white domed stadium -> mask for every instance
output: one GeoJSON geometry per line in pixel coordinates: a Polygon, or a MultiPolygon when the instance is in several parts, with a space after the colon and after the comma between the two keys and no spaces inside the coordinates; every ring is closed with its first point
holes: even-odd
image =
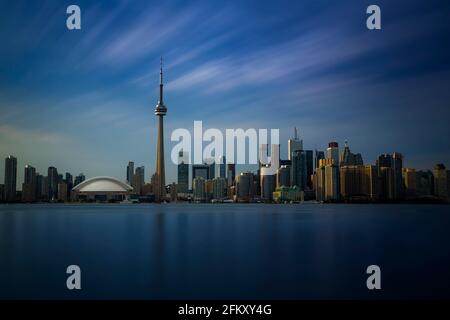
{"type": "Polygon", "coordinates": [[[130,194],[133,189],[131,186],[114,178],[104,176],[101,176],[88,179],[75,186],[72,190],[74,194],[75,199],[80,200],[101,202],[120,201],[124,200],[126,196],[130,194]]]}

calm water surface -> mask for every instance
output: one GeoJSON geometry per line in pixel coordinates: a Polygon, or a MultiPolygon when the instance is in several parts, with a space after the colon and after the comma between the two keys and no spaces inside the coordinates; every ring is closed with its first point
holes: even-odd
{"type": "Polygon", "coordinates": [[[233,204],[215,205],[178,204],[156,205],[4,205],[0,206],[0,298],[101,298],[189,299],[202,298],[304,299],[327,298],[450,298],[450,206],[438,205],[328,205],[310,204],[294,205],[233,204]],[[375,292],[366,290],[366,267],[372,264],[380,265],[382,273],[382,290],[375,292]],[[80,265],[82,272],[82,291],[70,291],[66,289],[66,267],[72,264],[80,265]]]}

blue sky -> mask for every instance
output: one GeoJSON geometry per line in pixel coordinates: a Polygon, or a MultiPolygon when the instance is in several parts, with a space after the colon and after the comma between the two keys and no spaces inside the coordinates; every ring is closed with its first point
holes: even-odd
{"type": "MultiPolygon", "coordinates": [[[[88,176],[107,175],[125,179],[125,168],[129,160],[146,167],[146,180],[153,173],[156,153],[156,119],[153,112],[157,101],[159,57],[163,54],[165,63],[165,101],[169,111],[165,120],[167,174],[169,182],[176,179],[174,167],[169,161],[172,144],[169,139],[172,129],[193,127],[193,120],[202,120],[205,128],[280,128],[282,156],[286,155],[286,142],[296,125],[307,149],[324,149],[329,141],[348,142],[353,152],[362,152],[365,163],[373,163],[379,153],[398,151],[404,153],[406,166],[423,169],[441,161],[450,167],[449,116],[450,81],[449,2],[445,1],[182,1],[175,2],[149,1],[8,1],[0,0],[0,158],[12,154],[18,157],[19,178],[22,182],[24,164],[32,164],[43,174],[51,164],[61,172],[84,173],[88,176]],[[382,31],[370,31],[365,28],[366,7],[377,3],[382,9],[382,31]],[[66,7],[71,4],[79,4],[82,14],[82,30],[69,32],[66,27],[66,7]]],[[[4,164],[0,162],[0,182],[4,179],[4,164]]]]}

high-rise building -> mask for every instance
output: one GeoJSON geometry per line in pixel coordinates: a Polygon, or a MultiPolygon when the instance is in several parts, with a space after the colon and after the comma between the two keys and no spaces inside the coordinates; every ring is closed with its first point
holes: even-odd
{"type": "Polygon", "coordinates": [[[135,174],[133,176],[132,182],[131,186],[133,187],[133,193],[137,195],[142,195],[142,189],[145,183],[144,179],[145,175],[145,170],[144,166],[143,166],[136,168],[135,174]]]}
{"type": "Polygon", "coordinates": [[[199,164],[195,165],[192,165],[192,179],[194,179],[197,177],[201,177],[205,179],[205,180],[209,179],[210,168],[209,165],[205,164],[199,164]]]}
{"type": "Polygon", "coordinates": [[[326,159],[332,159],[334,164],[335,165],[339,166],[339,147],[337,142],[330,142],[326,151],[326,159]]]}
{"type": "Polygon", "coordinates": [[[36,169],[30,165],[26,165],[24,169],[24,182],[22,185],[22,201],[27,202],[32,202],[36,201],[36,169]]]}
{"type": "Polygon", "coordinates": [[[340,165],[343,166],[348,166],[363,165],[363,161],[362,156],[360,153],[355,154],[351,152],[348,146],[348,142],[345,142],[345,146],[340,158],[340,165]]]}
{"type": "Polygon", "coordinates": [[[129,185],[133,184],[132,183],[132,181],[134,174],[134,162],[130,161],[129,160],[126,170],[126,180],[129,185]]]}
{"type": "Polygon", "coordinates": [[[307,184],[307,171],[306,152],[301,150],[297,150],[292,153],[291,180],[291,185],[296,186],[302,191],[306,190],[307,184]]]}
{"type": "Polygon", "coordinates": [[[403,178],[402,174],[403,162],[403,155],[397,152],[394,152],[392,156],[392,166],[394,177],[394,199],[396,200],[400,200],[404,198],[403,178]]]}
{"type": "Polygon", "coordinates": [[[68,192],[67,187],[67,183],[65,182],[62,182],[58,183],[58,201],[63,202],[67,202],[68,200],[68,195],[67,197],[68,192]]]}
{"type": "Polygon", "coordinates": [[[204,163],[208,166],[208,179],[212,180],[213,179],[215,178],[215,168],[216,170],[215,160],[213,159],[206,159],[208,160],[204,163]]]}
{"type": "Polygon", "coordinates": [[[316,170],[315,178],[316,196],[317,201],[335,201],[339,199],[340,192],[339,179],[339,167],[335,164],[333,159],[320,159],[319,162],[319,166],[316,170]]]}
{"type": "Polygon", "coordinates": [[[270,164],[268,161],[268,145],[263,143],[260,147],[260,178],[261,198],[266,201],[270,201],[273,197],[273,193],[276,188],[276,173],[279,167],[280,158],[279,153],[279,144],[272,144],[271,147],[270,164]]]}
{"type": "Polygon", "coordinates": [[[412,168],[403,168],[402,171],[403,180],[405,195],[408,199],[415,198],[417,194],[417,177],[416,170],[412,168]]]}
{"type": "Polygon", "coordinates": [[[227,182],[225,178],[223,177],[217,177],[213,179],[213,199],[220,200],[224,199],[226,197],[227,193],[227,182]]]}
{"type": "Polygon", "coordinates": [[[85,181],[85,175],[82,173],[79,174],[79,175],[75,177],[74,183],[74,187],[81,183],[81,182],[85,181]]]}
{"type": "Polygon", "coordinates": [[[227,178],[228,186],[230,186],[234,184],[236,173],[236,168],[235,164],[229,163],[227,165],[227,178]]]}
{"type": "Polygon", "coordinates": [[[219,167],[219,177],[224,178],[226,178],[226,157],[224,156],[222,156],[220,160],[219,167]]]}
{"type": "Polygon", "coordinates": [[[4,202],[5,200],[5,186],[4,184],[0,184],[0,202],[4,202]]]}
{"type": "Polygon", "coordinates": [[[241,173],[236,178],[236,197],[237,201],[242,202],[250,202],[252,199],[254,195],[254,182],[253,184],[254,179],[254,175],[250,172],[243,172],[241,173]]]}
{"type": "Polygon", "coordinates": [[[17,160],[18,159],[13,156],[8,156],[5,160],[5,174],[4,178],[5,184],[5,190],[4,192],[6,201],[14,201],[16,200],[16,196],[17,174],[17,160]]]}
{"type": "Polygon", "coordinates": [[[73,186],[73,175],[68,172],[66,172],[65,175],[65,181],[67,185],[67,199],[71,200],[70,199],[70,198],[73,186]]]}
{"type": "Polygon", "coordinates": [[[178,181],[177,190],[178,193],[188,193],[189,187],[189,153],[182,150],[179,153],[178,157],[177,176],[178,181]]]}
{"type": "Polygon", "coordinates": [[[36,175],[36,199],[40,201],[44,201],[48,200],[48,178],[38,173],[36,175]]]}
{"type": "Polygon", "coordinates": [[[295,126],[294,131],[294,138],[288,140],[288,160],[291,160],[293,152],[300,150],[303,150],[303,142],[302,140],[298,138],[297,129],[295,126]]]}
{"type": "Polygon", "coordinates": [[[206,190],[205,189],[205,181],[207,180],[200,176],[198,176],[193,179],[193,195],[194,201],[201,202],[205,201],[206,190]]]}
{"type": "Polygon", "coordinates": [[[377,167],[380,178],[382,180],[380,186],[380,194],[383,199],[388,200],[400,200],[404,197],[403,186],[403,178],[402,173],[403,161],[403,157],[399,152],[394,152],[392,155],[388,154],[383,154],[378,157],[377,162],[377,167]],[[382,168],[391,168],[391,171],[387,170],[382,170],[382,168]],[[389,188],[393,190],[383,190],[384,187],[389,188]],[[391,191],[393,192],[391,197],[391,191]]]}
{"type": "Polygon", "coordinates": [[[278,188],[282,186],[286,186],[287,187],[291,186],[291,167],[289,166],[282,165],[277,171],[277,184],[276,182],[277,188],[278,188]]]}
{"type": "Polygon", "coordinates": [[[449,198],[449,192],[450,188],[449,183],[449,172],[446,168],[444,164],[437,164],[434,169],[433,171],[434,179],[434,192],[435,196],[439,198],[444,200],[448,200],[449,198]]]}
{"type": "Polygon", "coordinates": [[[307,150],[305,151],[306,157],[306,170],[307,178],[306,176],[307,181],[306,182],[307,189],[312,190],[313,188],[312,178],[314,171],[314,166],[313,151],[311,150],[307,150]]]}
{"type": "Polygon", "coordinates": [[[167,109],[163,101],[163,78],[162,59],[161,57],[160,76],[160,97],[155,109],[155,114],[158,118],[158,132],[157,149],[156,172],[156,185],[154,186],[155,200],[156,202],[160,202],[164,200],[166,196],[165,181],[165,175],[164,152],[164,142],[163,117],[167,114],[167,109]]]}
{"type": "Polygon", "coordinates": [[[48,188],[49,186],[48,192],[49,200],[56,200],[58,197],[58,189],[59,177],[58,173],[57,168],[56,168],[52,166],[48,168],[48,188]]]}
{"type": "Polygon", "coordinates": [[[340,191],[343,199],[352,201],[357,200],[378,200],[378,174],[376,166],[368,165],[349,165],[349,166],[340,166],[340,191]]]}
{"type": "Polygon", "coordinates": [[[145,183],[145,167],[143,166],[139,166],[141,167],[137,167],[135,171],[135,174],[139,175],[140,179],[139,179],[141,184],[141,188],[145,183]]]}
{"type": "Polygon", "coordinates": [[[380,185],[379,191],[380,199],[385,201],[388,200],[393,200],[394,198],[394,172],[392,168],[390,167],[385,167],[384,166],[376,168],[379,172],[379,187],[380,185]]]}
{"type": "Polygon", "coordinates": [[[418,197],[428,197],[433,195],[434,193],[434,177],[432,172],[428,170],[429,171],[417,171],[416,174],[416,193],[418,197]]]}
{"type": "Polygon", "coordinates": [[[315,171],[319,166],[319,161],[323,159],[325,159],[325,153],[322,151],[315,150],[314,168],[315,171]]]}

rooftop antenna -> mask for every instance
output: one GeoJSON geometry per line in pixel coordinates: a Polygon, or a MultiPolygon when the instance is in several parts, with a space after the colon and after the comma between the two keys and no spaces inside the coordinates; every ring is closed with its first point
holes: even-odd
{"type": "Polygon", "coordinates": [[[294,127],[294,139],[297,140],[298,138],[297,133],[297,129],[298,128],[294,127]]]}

